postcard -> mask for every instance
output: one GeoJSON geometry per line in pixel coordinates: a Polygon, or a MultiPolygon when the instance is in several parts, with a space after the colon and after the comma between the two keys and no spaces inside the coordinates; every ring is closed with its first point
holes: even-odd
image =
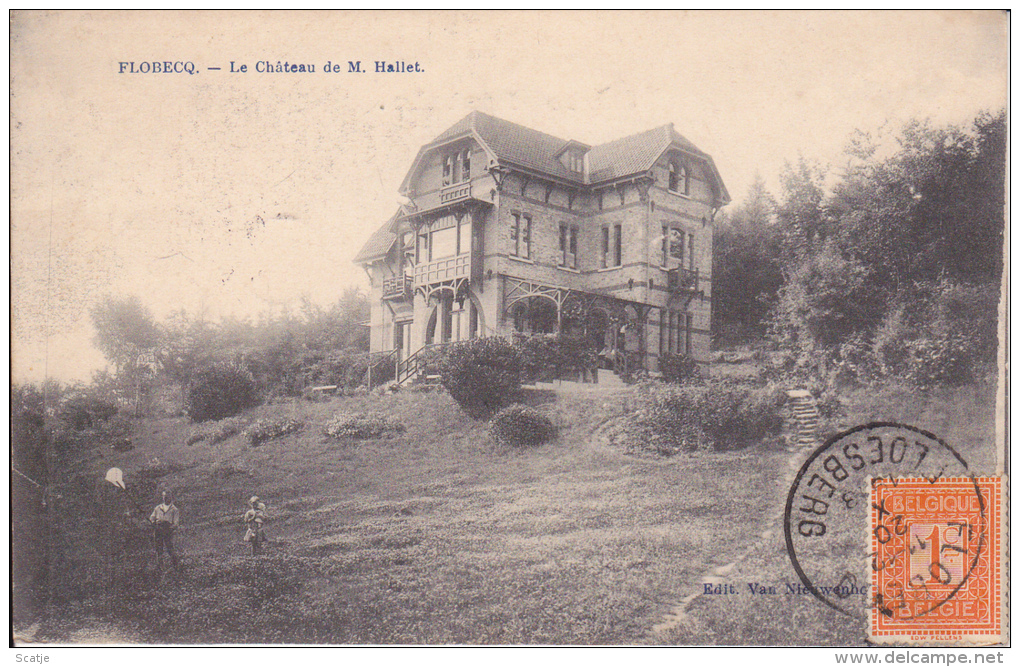
{"type": "Polygon", "coordinates": [[[996,656],[1009,639],[1007,127],[1008,12],[416,11],[14,11],[11,17],[11,523],[12,645],[23,659],[62,646],[544,646],[827,647],[896,663],[950,648],[996,656]]]}

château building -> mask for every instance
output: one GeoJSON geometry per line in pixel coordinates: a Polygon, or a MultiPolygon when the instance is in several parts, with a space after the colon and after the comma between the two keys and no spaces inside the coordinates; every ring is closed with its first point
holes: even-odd
{"type": "Polygon", "coordinates": [[[559,332],[588,337],[605,358],[655,373],[662,353],[685,354],[703,363],[708,360],[711,313],[713,223],[716,212],[731,199],[711,157],[667,125],[595,146],[559,138],[475,111],[420,148],[398,190],[407,202],[370,237],[355,259],[371,275],[371,350],[406,360],[426,346],[495,335],[559,332]]]}

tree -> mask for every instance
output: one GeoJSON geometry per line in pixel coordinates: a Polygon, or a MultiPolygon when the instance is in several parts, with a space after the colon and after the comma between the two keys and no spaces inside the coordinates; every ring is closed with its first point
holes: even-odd
{"type": "Polygon", "coordinates": [[[122,299],[106,296],[89,311],[96,333],[93,342],[109,361],[121,371],[133,369],[141,352],[155,348],[160,338],[159,328],[148,309],[144,307],[137,296],[132,295],[122,299]]]}
{"type": "Polygon", "coordinates": [[[801,258],[818,250],[825,241],[830,231],[830,222],[826,215],[823,184],[827,173],[820,165],[809,162],[802,157],[794,164],[786,163],[780,177],[783,190],[783,199],[776,209],[777,220],[781,233],[781,259],[786,269],[796,266],[801,258]]]}
{"type": "Polygon", "coordinates": [[[713,328],[719,342],[728,343],[746,342],[760,338],[765,334],[767,317],[776,300],[783,278],[780,261],[780,229],[775,223],[776,202],[766,190],[763,178],[758,173],[744,202],[730,216],[720,216],[716,223],[713,263],[713,328]]]}
{"type": "Polygon", "coordinates": [[[967,127],[934,127],[929,122],[912,121],[893,134],[854,134],[845,151],[846,167],[827,194],[822,185],[821,171],[801,161],[783,173],[784,197],[776,212],[783,234],[782,262],[785,280],[772,320],[773,336],[781,346],[794,352],[798,367],[822,366],[827,359],[840,362],[841,368],[906,369],[922,384],[962,381],[978,376],[974,369],[989,362],[995,350],[990,327],[996,320],[998,286],[1001,274],[1004,219],[1005,113],[981,114],[967,127]]]}
{"type": "Polygon", "coordinates": [[[937,128],[919,120],[909,123],[894,137],[872,137],[859,133],[845,151],[851,163],[827,203],[830,216],[838,222],[833,228],[844,254],[851,255],[871,269],[876,283],[894,292],[919,282],[931,282],[946,278],[970,284],[998,281],[1002,268],[1002,238],[1004,219],[1005,117],[1002,111],[998,115],[982,114],[967,128],[953,127],[937,128]],[[895,151],[879,160],[880,149],[894,145],[895,151]]]}

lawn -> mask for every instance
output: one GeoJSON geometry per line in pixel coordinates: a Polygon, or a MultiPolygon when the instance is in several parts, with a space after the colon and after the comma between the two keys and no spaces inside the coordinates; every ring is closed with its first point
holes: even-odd
{"type": "MultiPolygon", "coordinates": [[[[304,422],[304,429],[252,448],[239,433],[219,443],[185,444],[191,425],[183,418],[137,421],[132,438],[136,448],[126,454],[100,448],[76,470],[61,502],[86,504],[88,520],[57,528],[67,547],[53,574],[63,583],[46,616],[33,630],[37,640],[182,643],[621,644],[790,643],[861,644],[864,630],[806,596],[777,600],[698,595],[708,574],[746,589],[746,583],[796,581],[782,542],[781,509],[790,478],[790,453],[759,448],[729,453],[699,453],[664,460],[638,459],[613,448],[599,435],[602,423],[631,409],[632,393],[626,390],[583,393],[532,391],[527,401],[547,411],[562,428],[553,443],[522,451],[497,448],[487,440],[485,423],[469,419],[444,392],[338,398],[328,402],[286,401],[249,410],[242,419],[291,418],[304,422]],[[183,556],[184,571],[154,578],[146,530],[118,491],[100,481],[106,469],[116,464],[147,509],[161,487],[173,488],[184,523],[176,539],[183,556]],[[338,411],[382,411],[404,424],[406,431],[370,440],[335,440],[322,435],[323,425],[338,411]],[[263,556],[247,556],[240,518],[253,492],[268,504],[270,542],[263,556]]],[[[940,399],[960,410],[981,407],[980,399],[953,397],[940,399]]],[[[909,404],[936,422],[938,412],[922,401],[909,404]]],[[[955,414],[946,414],[948,428],[966,428],[955,414]]],[[[980,411],[966,417],[975,424],[987,416],[980,411]]]]}
{"type": "MultiPolygon", "coordinates": [[[[728,574],[725,580],[736,583],[740,594],[732,596],[700,596],[685,608],[684,622],[660,635],[664,643],[694,644],[707,643],[747,645],[853,646],[864,644],[866,620],[863,616],[848,616],[830,609],[801,591],[786,595],[786,585],[800,583],[786,550],[781,512],[777,510],[763,527],[762,536],[728,574]],[[748,586],[755,583],[776,587],[776,594],[753,594],[748,586]]],[[[874,421],[892,421],[912,425],[936,434],[960,453],[977,474],[993,474],[996,470],[994,439],[994,389],[990,387],[971,387],[935,390],[927,394],[902,387],[890,386],[879,389],[870,388],[853,391],[845,399],[846,413],[842,422],[834,425],[839,430],[874,421]]],[[[792,458],[785,472],[785,480],[773,501],[778,507],[785,499],[797,467],[807,456],[805,452],[792,458]]],[[[842,556],[866,572],[866,551],[854,547],[842,556]]]]}

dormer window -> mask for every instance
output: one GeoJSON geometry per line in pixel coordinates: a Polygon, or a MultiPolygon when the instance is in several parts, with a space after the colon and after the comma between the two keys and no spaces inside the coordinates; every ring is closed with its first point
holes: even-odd
{"type": "Polygon", "coordinates": [[[449,186],[458,183],[470,181],[471,175],[471,152],[469,148],[455,153],[448,154],[443,157],[443,178],[442,183],[443,187],[449,186]]]}
{"type": "Polygon", "coordinates": [[[574,140],[570,140],[565,143],[554,155],[559,161],[561,165],[572,173],[583,175],[585,171],[585,155],[591,150],[591,146],[574,140]]]}
{"type": "Polygon", "coordinates": [[[689,195],[689,173],[687,167],[677,159],[674,159],[669,162],[669,190],[673,192],[685,195],[689,195]]]}

